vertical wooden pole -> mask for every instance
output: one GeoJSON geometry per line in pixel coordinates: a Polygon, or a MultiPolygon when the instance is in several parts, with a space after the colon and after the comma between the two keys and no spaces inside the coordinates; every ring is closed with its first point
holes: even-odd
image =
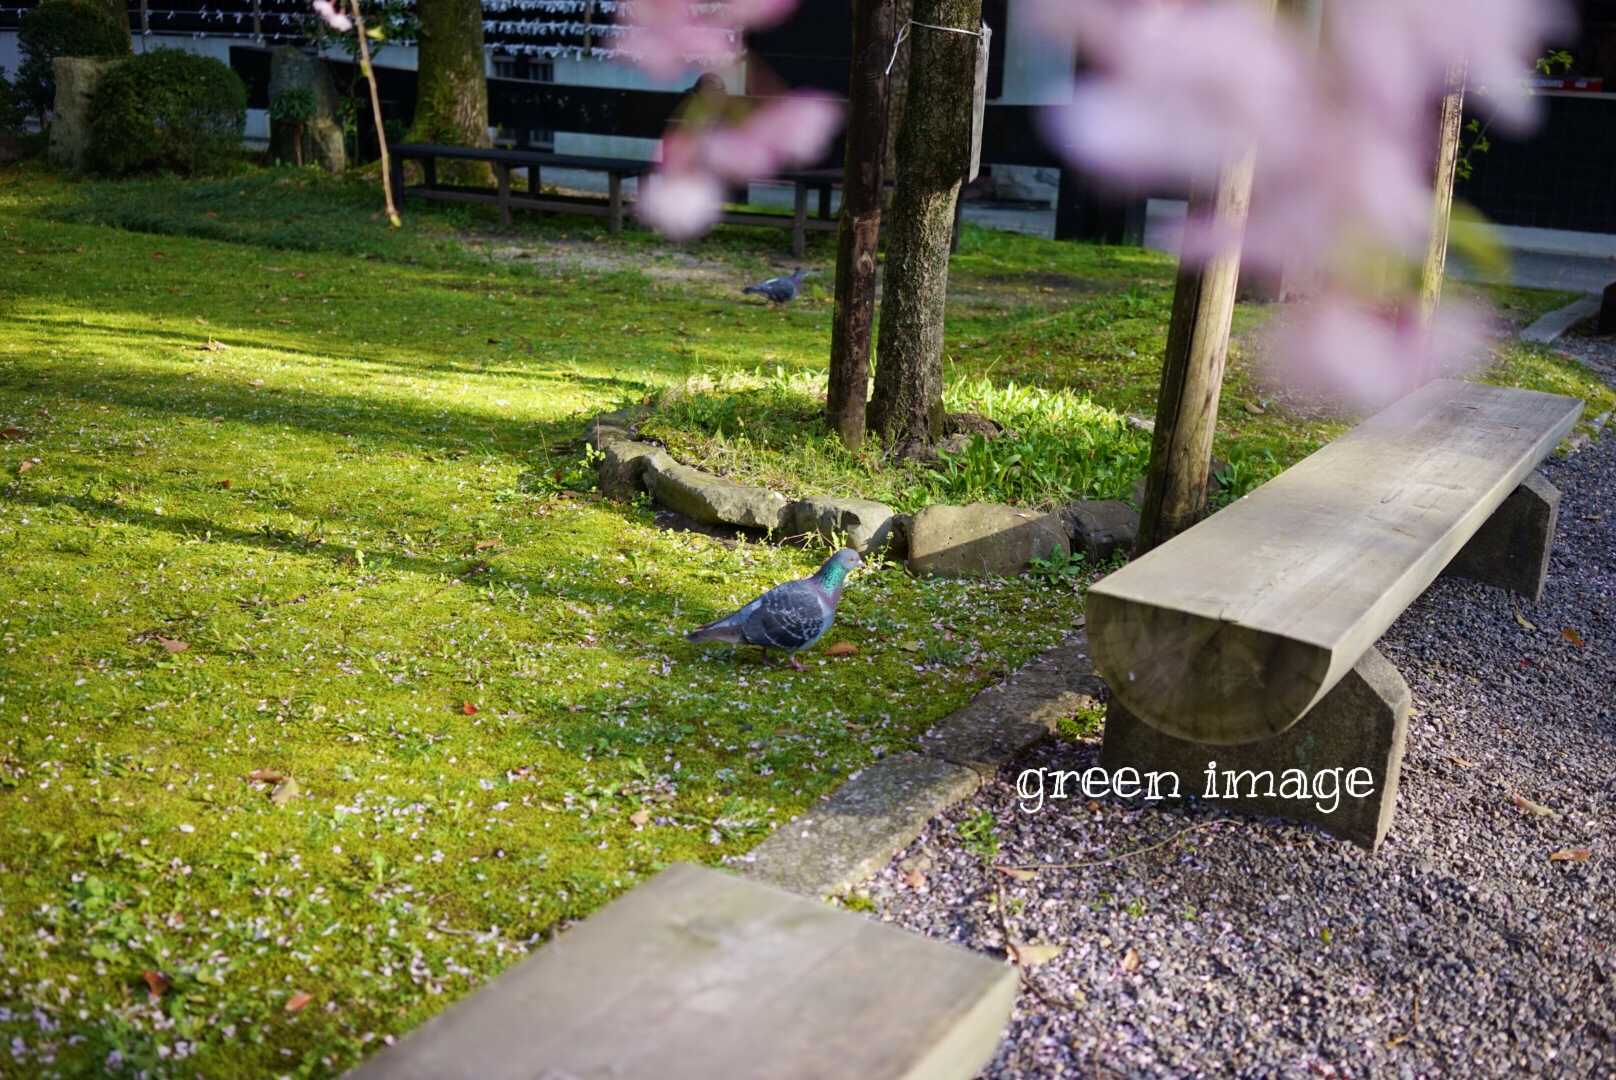
{"type": "Polygon", "coordinates": [[[1154,436],[1135,555],[1140,555],[1190,527],[1202,513],[1239,272],[1241,244],[1237,238],[1249,207],[1255,154],[1249,152],[1223,169],[1212,192],[1192,191],[1189,209],[1191,221],[1209,214],[1216,234],[1225,237],[1223,247],[1199,267],[1179,269],[1156,414],[1154,436]]]}
{"type": "Polygon", "coordinates": [[[1420,282],[1419,312],[1422,326],[1429,327],[1440,300],[1444,280],[1455,175],[1462,133],[1464,88],[1466,77],[1466,63],[1459,62],[1449,67],[1440,112],[1435,174],[1432,229],[1420,282]]]}
{"type": "Polygon", "coordinates": [[[877,260],[888,135],[889,79],[886,72],[897,30],[897,0],[853,0],[853,61],[849,95],[849,115],[844,162],[842,206],[839,228],[827,411],[830,425],[848,449],[858,451],[863,439],[874,312],[877,260]]]}

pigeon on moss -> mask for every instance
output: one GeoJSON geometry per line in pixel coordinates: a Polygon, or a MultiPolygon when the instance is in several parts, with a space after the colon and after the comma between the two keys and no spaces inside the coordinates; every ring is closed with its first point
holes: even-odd
{"type": "Polygon", "coordinates": [[[760,283],[743,288],[743,293],[759,295],[776,304],[786,304],[798,296],[804,277],[804,271],[799,267],[789,276],[772,277],[760,283]]]}
{"type": "Polygon", "coordinates": [[[864,565],[860,556],[850,548],[843,548],[834,553],[813,576],[777,586],[733,613],[686,634],[687,640],[695,643],[717,641],[760,646],[766,657],[769,649],[786,652],[792,666],[799,671],[805,669],[793,654],[814,644],[832,625],[848,573],[864,565]]]}

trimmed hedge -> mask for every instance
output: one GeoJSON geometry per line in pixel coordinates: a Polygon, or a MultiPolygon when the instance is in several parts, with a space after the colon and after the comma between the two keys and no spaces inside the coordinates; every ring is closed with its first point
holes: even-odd
{"type": "Polygon", "coordinates": [[[99,170],[117,175],[158,170],[189,176],[227,172],[240,153],[246,110],[246,92],[238,75],[223,62],[181,50],[162,48],[133,57],[104,75],[92,99],[92,157],[99,170]]]}
{"type": "Polygon", "coordinates": [[[52,61],[55,57],[113,58],[131,54],[130,35],[127,23],[120,23],[105,6],[92,0],[43,0],[37,7],[22,14],[18,26],[18,41],[21,59],[17,75],[17,88],[43,122],[46,113],[53,107],[56,89],[52,61]]]}

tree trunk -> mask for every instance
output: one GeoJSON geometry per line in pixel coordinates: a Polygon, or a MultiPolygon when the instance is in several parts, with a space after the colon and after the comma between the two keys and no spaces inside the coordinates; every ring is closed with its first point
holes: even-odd
{"type": "Polygon", "coordinates": [[[942,434],[942,351],[949,254],[956,199],[969,161],[972,103],[982,0],[914,0],[913,20],[933,27],[912,26],[907,103],[899,135],[897,160],[901,162],[887,219],[888,241],[874,398],[869,409],[869,421],[899,456],[913,456],[942,434]],[[937,26],[969,31],[960,34],[937,26]]]}
{"type": "MultiPolygon", "coordinates": [[[[417,101],[407,141],[479,147],[490,147],[486,77],[484,65],[483,15],[480,0],[419,0],[416,10],[421,26],[418,54],[417,101]]],[[[440,168],[439,177],[462,183],[492,184],[491,170],[485,163],[445,162],[440,168]]]]}
{"type": "Polygon", "coordinates": [[[844,161],[844,179],[835,282],[835,298],[827,406],[829,422],[849,450],[858,451],[863,441],[870,350],[872,335],[879,236],[887,143],[888,78],[885,73],[897,27],[896,0],[853,0],[853,67],[849,95],[849,122],[844,161]]]}
{"type": "MultiPolygon", "coordinates": [[[[894,36],[895,45],[889,48],[888,61],[891,65],[888,75],[888,105],[884,165],[884,174],[894,178],[898,172],[896,157],[898,138],[907,95],[910,46],[907,36],[899,44],[894,36]]],[[[913,0],[895,0],[895,35],[911,20],[913,0]]],[[[889,206],[890,189],[883,189],[883,206],[889,206]]]]}
{"type": "Polygon", "coordinates": [[[1463,99],[1467,65],[1461,62],[1453,65],[1447,73],[1445,92],[1440,108],[1435,175],[1432,231],[1421,276],[1420,303],[1421,324],[1428,328],[1439,303],[1444,279],[1455,175],[1463,122],[1463,99]]]}
{"type": "MultiPolygon", "coordinates": [[[[1181,268],[1178,274],[1156,413],[1154,436],[1134,556],[1141,555],[1193,525],[1205,509],[1207,479],[1240,266],[1240,242],[1232,241],[1197,268],[1181,268]]],[[[1189,214],[1193,218],[1211,211],[1214,233],[1239,235],[1250,201],[1254,155],[1249,153],[1224,168],[1210,197],[1202,190],[1192,191],[1189,214]]]]}

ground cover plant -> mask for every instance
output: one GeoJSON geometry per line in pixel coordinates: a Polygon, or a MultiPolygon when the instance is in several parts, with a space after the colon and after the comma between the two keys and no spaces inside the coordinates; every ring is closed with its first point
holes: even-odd
{"type": "MultiPolygon", "coordinates": [[[[0,319],[0,876],[0,1026],[7,1071],[30,1076],[332,1076],[513,962],[565,920],[585,915],[667,862],[740,853],[880,753],[895,750],[999,674],[1061,638],[1081,611],[1083,576],[1052,565],[1019,581],[923,582],[887,567],[855,577],[830,636],[860,650],[841,660],[810,651],[806,674],[762,666],[752,652],[686,645],[679,633],[820,562],[825,552],[664,531],[646,508],[597,501],[578,439],[585,416],[710,381],[760,384],[753,401],[810,399],[829,335],[829,297],[822,287],[780,311],[739,296],[739,284],[790,265],[779,230],[725,230],[694,248],[670,248],[635,230],[608,240],[595,222],[552,218],[500,231],[478,210],[411,208],[399,232],[374,220],[374,189],[288,168],[208,183],[62,184],[31,171],[0,173],[0,319]]],[[[956,279],[953,399],[1007,416],[1092,418],[1149,412],[1170,274],[1160,255],[969,232],[956,279]]],[[[1236,382],[1229,434],[1288,462],[1338,428],[1260,400],[1256,382],[1236,382]]],[[[1574,389],[1587,378],[1549,350],[1510,352],[1515,378],[1574,389]]],[[[1523,318],[1554,297],[1508,297],[1523,318]]]]}

